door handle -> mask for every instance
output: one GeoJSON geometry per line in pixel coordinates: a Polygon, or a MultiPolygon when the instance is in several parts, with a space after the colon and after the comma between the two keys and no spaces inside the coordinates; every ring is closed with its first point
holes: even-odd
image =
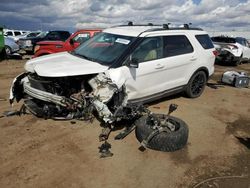
{"type": "Polygon", "coordinates": [[[164,68],[164,65],[160,64],[157,64],[155,67],[155,69],[160,69],[164,68]]]}
{"type": "Polygon", "coordinates": [[[190,61],[194,61],[197,60],[197,57],[192,57],[191,56],[190,61]]]}

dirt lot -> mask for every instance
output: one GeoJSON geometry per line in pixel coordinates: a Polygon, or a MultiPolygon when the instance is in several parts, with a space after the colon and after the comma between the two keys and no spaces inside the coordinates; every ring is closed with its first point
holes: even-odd
{"type": "MultiPolygon", "coordinates": [[[[0,118],[0,188],[22,187],[26,188],[33,187],[87,187],[125,187],[145,187],[221,187],[250,188],[250,158],[249,141],[234,137],[237,136],[250,137],[250,88],[239,89],[228,86],[219,86],[215,88],[213,84],[219,80],[221,75],[226,69],[231,70],[236,67],[216,66],[216,71],[204,93],[199,99],[188,99],[179,95],[159,101],[149,106],[153,112],[166,113],[168,104],[177,103],[179,107],[173,115],[182,118],[189,126],[190,131],[188,145],[180,151],[168,153],[147,150],[143,152],[138,151],[139,144],[133,133],[120,142],[113,139],[119,131],[113,132],[110,137],[110,141],[114,155],[112,158],[99,159],[98,150],[99,143],[98,138],[101,129],[97,120],[92,123],[77,121],[74,125],[69,121],[58,121],[39,119],[31,115],[4,117],[0,118]]],[[[10,60],[0,62],[0,114],[10,109],[8,102],[9,87],[12,80],[15,76],[23,71],[24,60],[10,60]]],[[[250,73],[250,63],[238,66],[237,70],[244,70],[250,73]]],[[[15,104],[14,109],[18,109],[22,104],[15,104]]]]}

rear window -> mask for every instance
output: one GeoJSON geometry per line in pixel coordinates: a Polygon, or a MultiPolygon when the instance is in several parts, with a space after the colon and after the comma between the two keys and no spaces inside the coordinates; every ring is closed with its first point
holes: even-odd
{"type": "Polygon", "coordinates": [[[236,43],[236,42],[235,38],[227,37],[212,37],[211,40],[215,42],[228,43],[236,43]]]}
{"type": "Polygon", "coordinates": [[[214,46],[210,38],[207,34],[202,34],[204,35],[197,35],[195,36],[196,38],[204,49],[209,49],[214,48],[214,46]]]}

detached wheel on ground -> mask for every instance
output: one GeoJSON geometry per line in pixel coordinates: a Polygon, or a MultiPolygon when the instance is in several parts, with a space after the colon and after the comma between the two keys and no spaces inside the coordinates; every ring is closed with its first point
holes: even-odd
{"type": "Polygon", "coordinates": [[[9,46],[5,46],[5,52],[7,56],[10,56],[12,52],[11,48],[9,46]]]}
{"type": "Polygon", "coordinates": [[[200,96],[203,92],[205,88],[207,81],[207,77],[205,72],[203,71],[199,71],[197,72],[193,75],[189,81],[185,91],[185,93],[187,96],[187,97],[191,98],[195,98],[200,96]]]}
{"type": "MultiPolygon", "coordinates": [[[[187,144],[188,136],[188,128],[185,122],[178,118],[171,116],[170,116],[168,120],[170,123],[174,125],[174,130],[165,131],[158,134],[157,134],[150,139],[147,144],[147,148],[148,148],[161,151],[170,152],[178,150],[182,148],[187,144]]],[[[148,115],[144,115],[146,116],[143,116],[135,122],[136,128],[135,132],[137,140],[141,143],[142,142],[148,138],[149,138],[151,134],[156,130],[154,129],[153,128],[154,124],[151,119],[148,115]]],[[[161,114],[153,114],[160,120],[164,120],[168,116],[161,114]]]]}

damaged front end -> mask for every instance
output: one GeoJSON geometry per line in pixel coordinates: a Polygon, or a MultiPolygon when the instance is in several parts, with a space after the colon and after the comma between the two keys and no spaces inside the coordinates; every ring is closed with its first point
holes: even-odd
{"type": "Polygon", "coordinates": [[[124,84],[115,84],[111,79],[108,74],[103,73],[79,76],[55,77],[42,77],[35,73],[23,73],[14,79],[10,91],[10,103],[12,104],[14,100],[19,101],[23,98],[24,100],[24,106],[33,114],[39,117],[57,119],[69,119],[92,120],[94,112],[106,123],[111,123],[136,116],[137,112],[137,107],[129,106],[127,103],[127,96],[124,84]]]}

